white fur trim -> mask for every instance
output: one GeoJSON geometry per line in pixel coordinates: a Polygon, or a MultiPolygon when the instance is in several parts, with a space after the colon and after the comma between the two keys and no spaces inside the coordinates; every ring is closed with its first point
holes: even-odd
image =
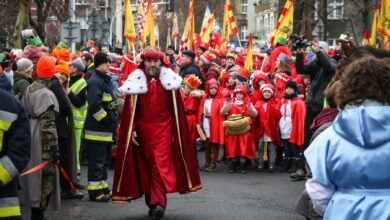
{"type": "Polygon", "coordinates": [[[141,69],[136,69],[130,74],[125,82],[119,89],[119,91],[127,95],[138,94],[143,94],[147,92],[148,90],[147,86],[147,82],[145,74],[141,69]]]}
{"type": "Polygon", "coordinates": [[[183,80],[182,77],[177,74],[171,70],[172,69],[166,67],[162,67],[161,70],[160,77],[159,77],[161,82],[163,86],[166,90],[176,90],[180,88],[183,80]]]}

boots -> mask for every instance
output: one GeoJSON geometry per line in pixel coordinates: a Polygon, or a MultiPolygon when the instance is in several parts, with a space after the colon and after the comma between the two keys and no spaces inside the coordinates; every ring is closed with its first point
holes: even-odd
{"type": "Polygon", "coordinates": [[[232,161],[229,168],[229,173],[236,173],[237,171],[238,163],[240,162],[236,161],[232,161]]]}
{"type": "Polygon", "coordinates": [[[102,202],[107,202],[111,199],[110,195],[108,195],[104,194],[102,190],[89,190],[88,193],[89,193],[89,197],[91,201],[102,202]]]}
{"type": "Polygon", "coordinates": [[[283,166],[281,170],[281,172],[287,172],[289,169],[290,168],[292,159],[290,158],[285,158],[284,161],[283,166]]]}
{"type": "Polygon", "coordinates": [[[210,163],[206,162],[200,169],[201,171],[205,171],[209,166],[210,168],[210,163]]]}
{"type": "Polygon", "coordinates": [[[160,219],[164,217],[165,209],[162,207],[158,205],[151,207],[148,213],[151,218],[151,219],[156,220],[160,219]]]}
{"type": "Polygon", "coordinates": [[[256,170],[258,172],[263,172],[265,170],[264,163],[265,162],[259,162],[259,164],[256,170]]]}
{"type": "Polygon", "coordinates": [[[291,166],[288,170],[289,173],[295,173],[297,170],[297,160],[296,158],[292,158],[291,161],[291,166]]]}
{"type": "Polygon", "coordinates": [[[204,170],[204,171],[209,172],[214,172],[217,168],[217,167],[216,163],[212,163],[210,166],[205,169],[204,170]]]}
{"type": "Polygon", "coordinates": [[[275,162],[269,162],[268,172],[273,173],[275,170],[275,162]]]}
{"type": "Polygon", "coordinates": [[[247,165],[246,167],[246,162],[240,162],[239,172],[242,174],[246,174],[247,173],[246,169],[247,165]]]}
{"type": "Polygon", "coordinates": [[[306,176],[304,170],[305,163],[303,159],[302,158],[298,158],[300,159],[297,159],[297,168],[298,168],[296,172],[291,174],[290,176],[291,180],[296,181],[306,180],[306,176]]]}
{"type": "Polygon", "coordinates": [[[44,218],[44,213],[45,209],[37,208],[31,208],[31,220],[46,220],[45,216],[44,218]]]}

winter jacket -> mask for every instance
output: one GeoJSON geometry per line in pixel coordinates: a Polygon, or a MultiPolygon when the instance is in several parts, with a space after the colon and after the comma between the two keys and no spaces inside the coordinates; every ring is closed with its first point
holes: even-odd
{"type": "Polygon", "coordinates": [[[192,62],[188,64],[181,68],[179,75],[184,79],[187,76],[185,75],[194,74],[202,81],[202,85],[198,88],[200,89],[204,89],[205,85],[205,79],[204,79],[202,74],[198,67],[196,66],[195,62],[192,62]]]}
{"type": "Polygon", "coordinates": [[[18,98],[20,100],[24,95],[28,86],[33,82],[32,78],[30,77],[18,74],[15,74],[14,81],[13,89],[14,93],[18,98]]]}

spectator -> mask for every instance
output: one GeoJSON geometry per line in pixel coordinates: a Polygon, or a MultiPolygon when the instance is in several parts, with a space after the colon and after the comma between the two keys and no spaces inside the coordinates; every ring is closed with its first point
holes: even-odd
{"type": "Polygon", "coordinates": [[[202,81],[202,85],[198,88],[203,89],[204,89],[204,86],[205,82],[203,77],[199,69],[196,65],[194,61],[195,61],[195,54],[194,52],[190,50],[187,50],[183,52],[181,58],[181,64],[182,64],[179,75],[183,78],[184,78],[187,76],[185,75],[194,74],[202,81]]]}
{"type": "Polygon", "coordinates": [[[27,88],[33,81],[32,77],[33,69],[33,65],[32,61],[26,58],[22,58],[18,60],[17,65],[17,71],[15,72],[13,90],[18,99],[21,100],[25,93],[27,88]]]}

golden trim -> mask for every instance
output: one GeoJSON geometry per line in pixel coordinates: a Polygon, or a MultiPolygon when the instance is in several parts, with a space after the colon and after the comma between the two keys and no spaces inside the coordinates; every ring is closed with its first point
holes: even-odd
{"type": "MultiPolygon", "coordinates": [[[[137,101],[138,95],[136,95],[138,94],[134,95],[134,102],[131,104],[134,104],[132,109],[131,110],[132,112],[131,119],[128,132],[126,141],[126,145],[124,157],[122,165],[121,173],[120,176],[117,188],[116,189],[117,192],[119,192],[121,186],[121,182],[122,180],[125,163],[126,157],[128,152],[129,144],[130,140],[131,142],[131,137],[132,133],[133,125],[135,114],[137,101]]],[[[132,101],[132,96],[130,101],[132,101]]]]}

